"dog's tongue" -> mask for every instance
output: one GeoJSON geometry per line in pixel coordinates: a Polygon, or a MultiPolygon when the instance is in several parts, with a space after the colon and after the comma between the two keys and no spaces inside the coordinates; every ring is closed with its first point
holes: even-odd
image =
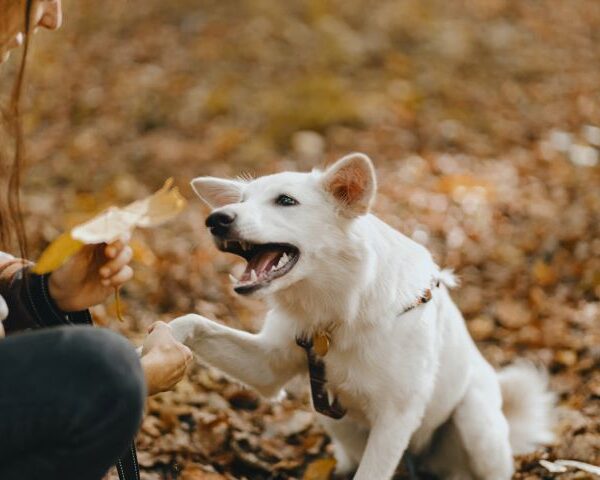
{"type": "Polygon", "coordinates": [[[251,270],[254,270],[259,277],[270,270],[275,265],[282,253],[280,249],[264,249],[252,257],[247,264],[246,269],[242,277],[242,280],[250,280],[251,270]]]}

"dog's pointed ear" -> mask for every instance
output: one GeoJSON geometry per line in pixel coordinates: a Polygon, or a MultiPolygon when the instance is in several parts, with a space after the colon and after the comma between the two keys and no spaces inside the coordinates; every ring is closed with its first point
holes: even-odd
{"type": "Polygon", "coordinates": [[[360,153],[352,153],[342,158],[325,170],[322,181],[323,188],[328,192],[341,207],[341,211],[345,216],[352,217],[368,213],[375,196],[377,186],[374,168],[371,160],[367,155],[360,153]]]}
{"type": "Polygon", "coordinates": [[[242,192],[242,182],[214,177],[197,177],[191,181],[191,185],[196,194],[212,209],[218,208],[228,204],[240,202],[242,192]]]}

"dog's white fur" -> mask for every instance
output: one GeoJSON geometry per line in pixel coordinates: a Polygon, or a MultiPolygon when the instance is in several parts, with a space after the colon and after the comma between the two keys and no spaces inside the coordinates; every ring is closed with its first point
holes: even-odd
{"type": "Polygon", "coordinates": [[[268,396],[274,396],[295,375],[306,372],[305,352],[295,344],[295,336],[324,328],[332,331],[332,344],[325,360],[329,390],[349,412],[341,421],[318,415],[334,443],[338,472],[347,473],[356,470],[355,480],[390,479],[406,449],[416,455],[423,467],[445,478],[499,480],[509,479],[513,471],[513,454],[525,452],[552,440],[551,423],[552,395],[546,390],[546,377],[531,365],[520,363],[496,373],[477,349],[447,289],[455,283],[451,273],[440,270],[427,250],[369,213],[377,186],[371,161],[363,154],[349,154],[324,171],[305,173],[282,173],[244,182],[202,177],[191,182],[195,190],[213,209],[236,214],[235,225],[240,238],[256,243],[287,242],[300,248],[300,260],[290,272],[254,294],[265,296],[271,308],[258,335],[236,330],[191,313],[170,322],[176,337],[188,345],[201,359],[268,396]],[[404,313],[431,285],[434,278],[442,280],[431,301],[404,313]],[[284,192],[301,202],[295,207],[276,206],[273,199],[284,192]]]}

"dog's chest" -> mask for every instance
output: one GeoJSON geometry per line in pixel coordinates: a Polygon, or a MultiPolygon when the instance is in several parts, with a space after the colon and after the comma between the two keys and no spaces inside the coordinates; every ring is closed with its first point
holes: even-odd
{"type": "Polygon", "coordinates": [[[386,356],[381,348],[365,339],[344,349],[335,346],[335,337],[328,352],[322,359],[325,365],[326,381],[326,387],[331,396],[336,396],[349,413],[362,414],[368,410],[368,405],[372,405],[374,400],[384,394],[385,390],[390,387],[390,382],[396,382],[400,380],[392,371],[393,367],[386,362],[386,356]]]}

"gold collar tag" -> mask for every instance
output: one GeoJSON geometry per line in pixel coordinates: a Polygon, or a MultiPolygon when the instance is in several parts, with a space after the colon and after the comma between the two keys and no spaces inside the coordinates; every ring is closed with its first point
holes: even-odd
{"type": "Polygon", "coordinates": [[[318,356],[323,357],[327,355],[330,345],[331,341],[330,337],[328,333],[323,331],[319,331],[314,334],[312,340],[313,344],[313,348],[315,352],[318,356]]]}

